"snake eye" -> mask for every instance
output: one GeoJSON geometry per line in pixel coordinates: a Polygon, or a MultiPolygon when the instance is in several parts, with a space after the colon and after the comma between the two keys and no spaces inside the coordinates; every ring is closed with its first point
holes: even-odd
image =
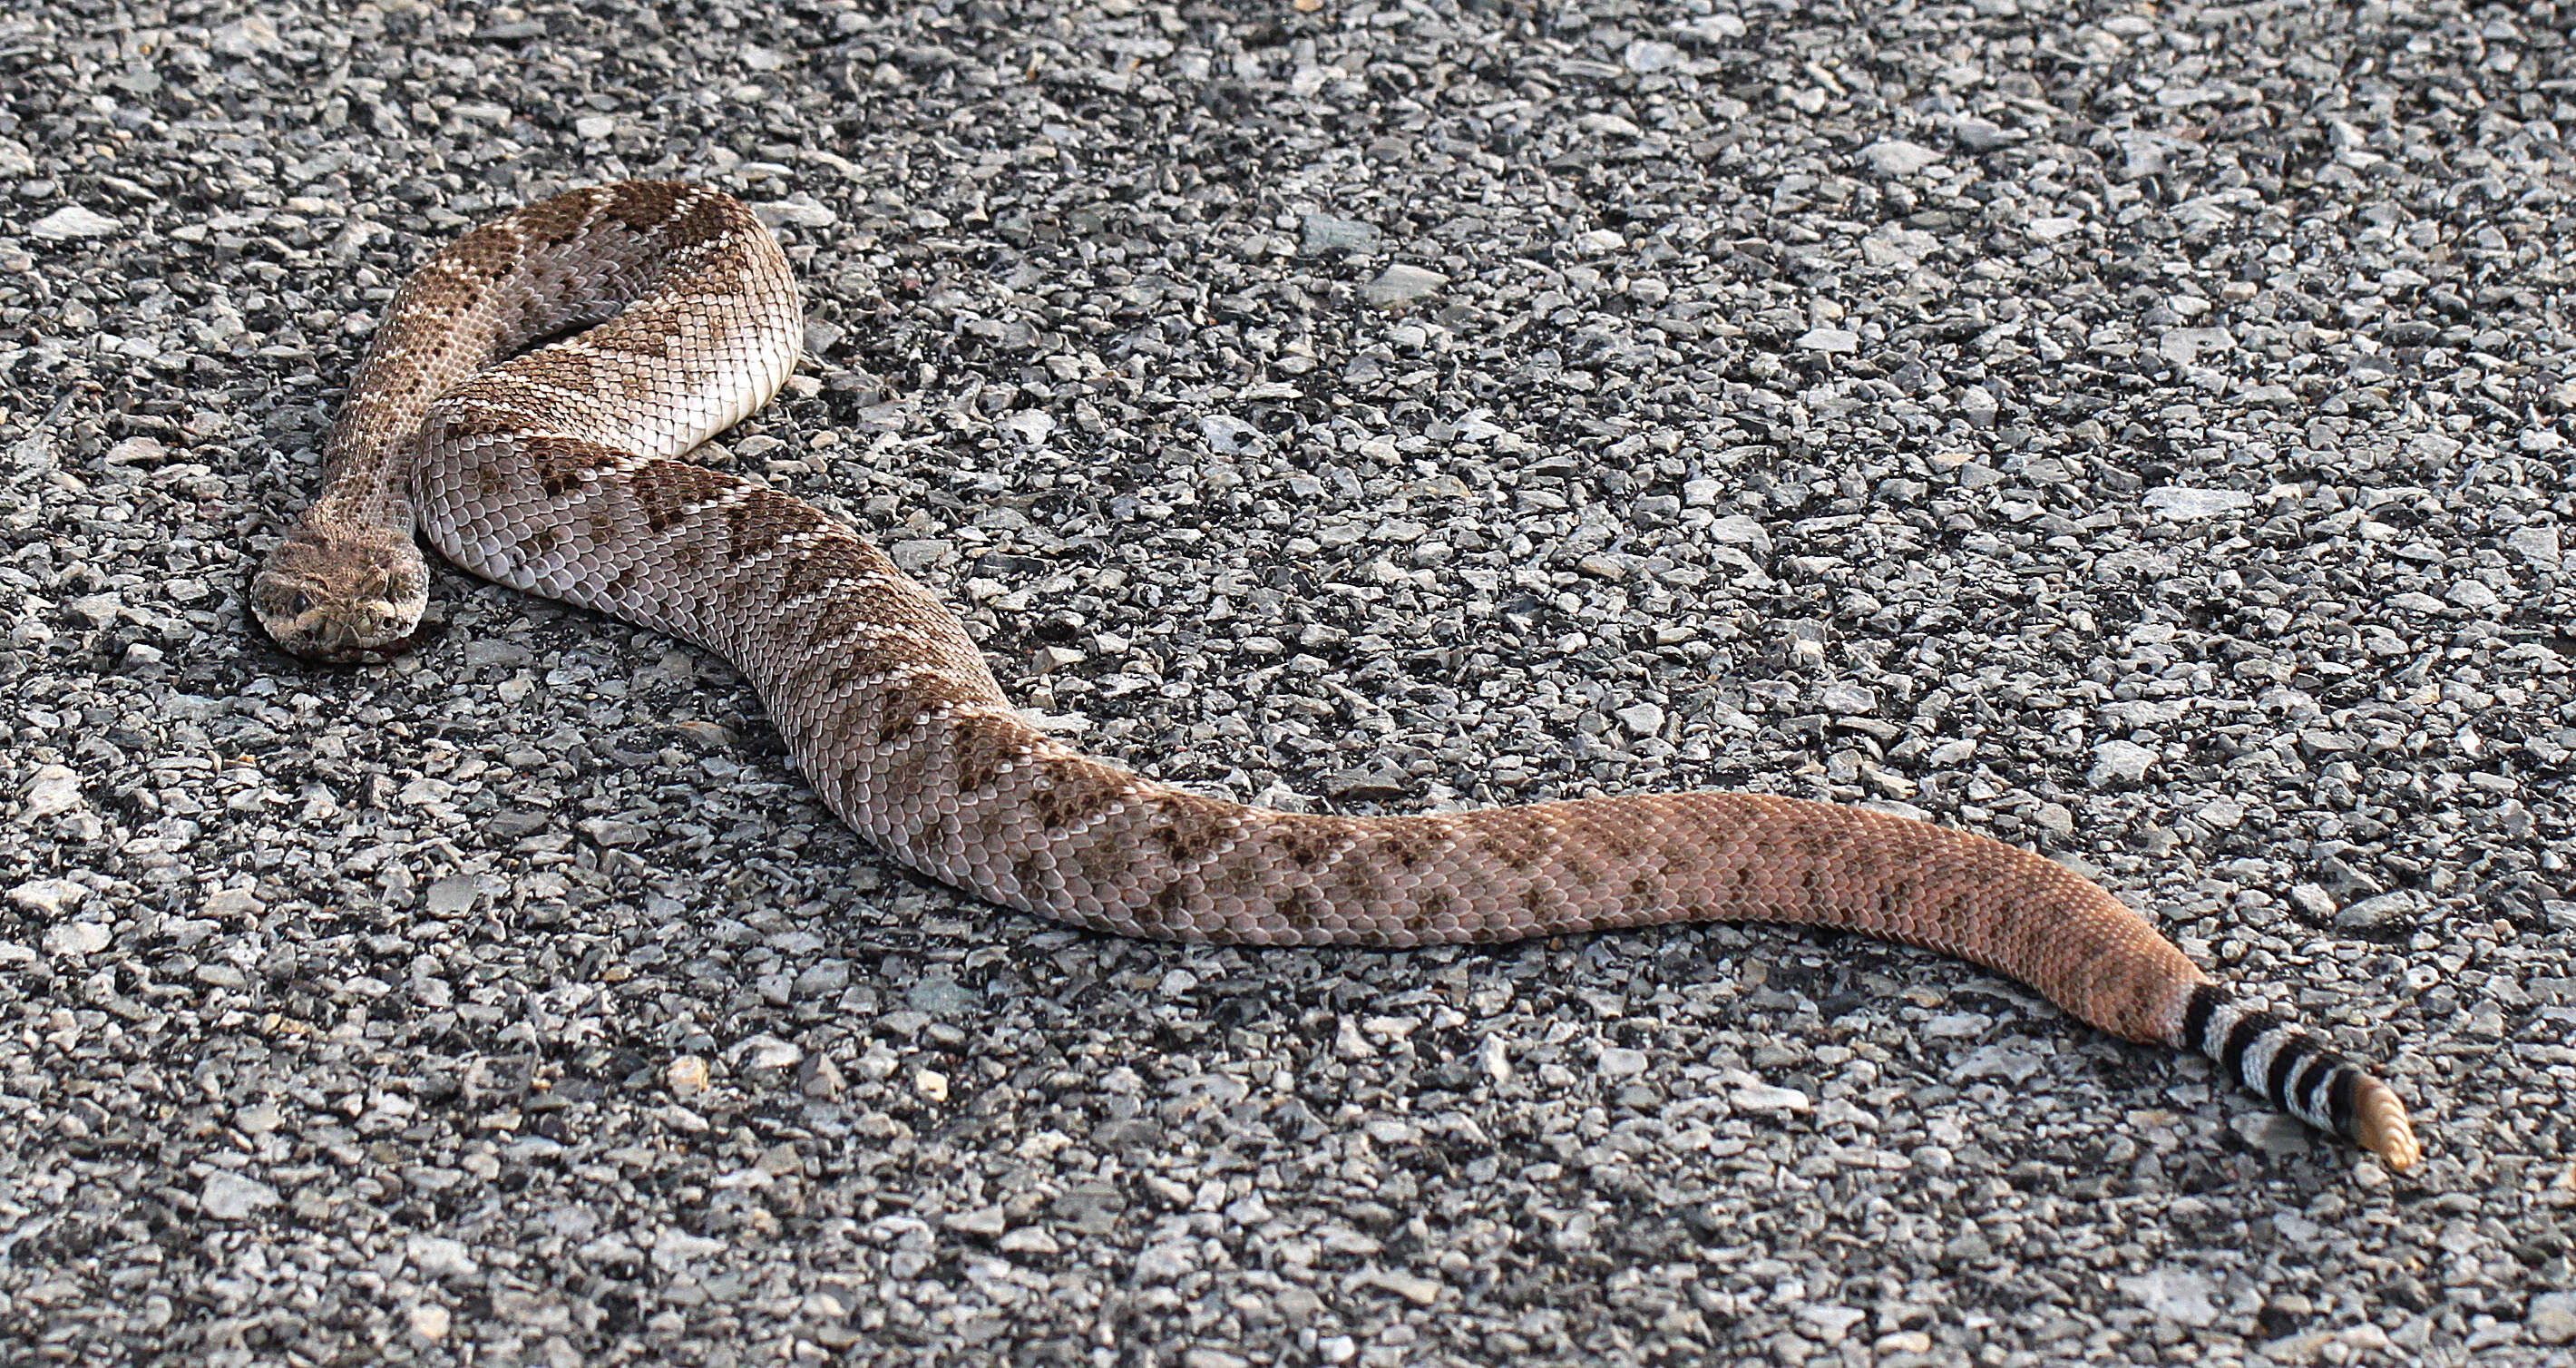
{"type": "Polygon", "coordinates": [[[300,616],[308,611],[311,606],[311,601],[306,593],[299,591],[293,595],[290,605],[290,611],[292,615],[300,616]]]}

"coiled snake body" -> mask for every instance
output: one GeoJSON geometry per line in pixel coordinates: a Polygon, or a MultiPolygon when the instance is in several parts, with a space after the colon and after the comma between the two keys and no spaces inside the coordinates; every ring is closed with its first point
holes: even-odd
{"type": "Polygon", "coordinates": [[[996,903],[1117,934],[1255,944],[1414,944],[1511,939],[1678,921],[1735,918],[1828,926],[1938,949],[2010,973],[2102,1030],[2203,1052],[2278,1106],[2407,1167],[2420,1156],[2403,1108],[2387,1086],[2294,1024],[2238,1004],[2150,925],[2099,887],[2050,860],[1980,836],[1855,808],[1740,793],[1644,795],[1415,817],[1363,818],[1277,813],[1192,794],[1077,753],[1036,730],[1008,703],[960,621],[858,534],[805,503],[679,458],[769,400],[798,359],[802,311],[786,260],[764,227],[727,195],[686,184],[636,182],[570,192],[525,208],[442,249],[400,289],[349,392],[326,452],[326,487],[272,552],[253,586],[252,608],[279,644],[313,658],[367,660],[404,646],[425,607],[427,575],[414,528],[452,562],[481,576],[671,634],[725,656],[754,684],[804,774],[833,811],[895,860],[996,903]],[[530,341],[588,330],[514,357],[530,341]]]}

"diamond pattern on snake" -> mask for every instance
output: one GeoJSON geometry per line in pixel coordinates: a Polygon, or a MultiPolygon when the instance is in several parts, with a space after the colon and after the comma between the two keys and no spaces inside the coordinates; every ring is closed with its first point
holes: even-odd
{"type": "Polygon", "coordinates": [[[2055,862],[1990,838],[1869,810],[1747,793],[1646,794],[1425,816],[1361,817],[1281,813],[1198,795],[1079,753],[1043,735],[1012,706],[959,619],[857,532],[804,502],[685,460],[690,451],[769,401],[797,364],[803,325],[798,290],[780,247],[744,206],[717,191],[679,183],[631,182],[569,192],[519,210],[448,245],[404,283],[360,366],[326,449],[323,488],[269,555],[253,586],[252,610],[280,646],[316,660],[378,660],[409,645],[426,604],[428,577],[418,538],[470,573],[684,639],[734,663],[762,697],[802,773],[836,814],[893,860],[996,904],[1119,935],[1260,945],[1487,943],[1680,921],[1753,920],[1836,928],[1935,949],[2011,974],[2102,1031],[2203,1053],[2273,1104],[2405,1168],[2421,1156],[2404,1108],[2388,1085],[2295,1023],[2242,1004],[2118,898],[2055,862]]]}

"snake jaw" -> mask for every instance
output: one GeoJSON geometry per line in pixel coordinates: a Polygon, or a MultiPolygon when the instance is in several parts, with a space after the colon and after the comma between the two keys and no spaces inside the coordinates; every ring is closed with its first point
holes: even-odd
{"type": "Polygon", "coordinates": [[[251,584],[250,607],[269,635],[283,649],[307,659],[343,663],[375,663],[401,651],[416,637],[427,603],[427,565],[411,542],[363,532],[319,532],[301,525],[275,547],[251,584]]]}

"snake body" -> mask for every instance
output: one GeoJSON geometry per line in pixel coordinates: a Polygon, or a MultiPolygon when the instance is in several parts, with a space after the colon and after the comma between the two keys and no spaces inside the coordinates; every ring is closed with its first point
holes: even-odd
{"type": "Polygon", "coordinates": [[[799,357],[802,310],[787,260],[757,219],[721,192],[675,183],[635,182],[575,191],[526,207],[447,245],[402,286],[372,342],[325,450],[325,487],[273,551],[253,586],[253,611],[286,649],[322,659],[373,659],[407,644],[425,604],[427,575],[414,532],[471,573],[675,636],[726,657],[755,685],[800,769],[835,813],[894,860],[998,904],[1121,935],[1265,945],[1488,942],[1679,921],[1748,919],[1839,928],[1940,950],[2011,974],[2104,1031],[2201,1052],[2275,1105],[2406,1167],[2421,1153],[2402,1106],[2385,1084],[2294,1023],[2238,1002],[2146,921],[2094,883],[2045,858],[1984,837],[1857,808],[1741,793],[1654,794],[1413,817],[1328,817],[1257,809],[1187,792],[1079,753],[1040,733],[1010,705],[960,620],[870,543],[808,503],[680,458],[772,397],[799,357]]]}

